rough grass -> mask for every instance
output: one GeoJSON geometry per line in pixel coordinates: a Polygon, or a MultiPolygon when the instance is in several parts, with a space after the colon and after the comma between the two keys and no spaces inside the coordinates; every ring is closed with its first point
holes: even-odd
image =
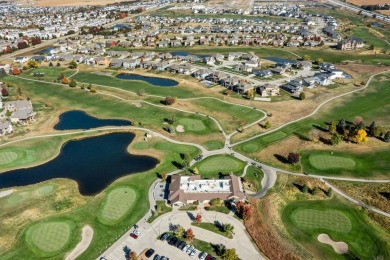
{"type": "Polygon", "coordinates": [[[318,169],[322,170],[331,169],[335,169],[339,168],[348,169],[352,168],[355,166],[355,162],[351,159],[343,157],[321,154],[311,154],[309,157],[309,161],[312,166],[318,169]]]}
{"type": "Polygon", "coordinates": [[[98,220],[104,224],[112,225],[118,222],[128,214],[135,204],[137,195],[135,191],[129,187],[117,187],[109,192],[103,202],[100,210],[98,214],[98,220]]]}
{"type": "Polygon", "coordinates": [[[37,254],[43,256],[49,256],[54,255],[58,253],[66,247],[71,236],[75,225],[72,221],[68,220],[64,221],[40,222],[35,224],[28,229],[26,233],[26,241],[32,251],[37,254]]]}
{"type": "Polygon", "coordinates": [[[351,222],[347,216],[341,212],[334,210],[324,210],[302,209],[298,208],[292,212],[290,217],[297,226],[302,229],[311,229],[309,230],[318,229],[323,229],[335,231],[343,233],[348,233],[351,229],[351,222]]]}
{"type": "Polygon", "coordinates": [[[197,132],[201,132],[206,130],[207,129],[203,122],[203,121],[197,119],[187,118],[182,118],[184,119],[180,119],[175,123],[178,125],[183,125],[185,131],[197,132]]]}
{"type": "Polygon", "coordinates": [[[241,175],[244,167],[244,162],[229,155],[217,155],[208,157],[195,165],[198,169],[201,176],[204,177],[217,177],[218,173],[223,172],[221,173],[225,173],[233,172],[234,174],[241,175]]]}
{"type": "Polygon", "coordinates": [[[190,224],[196,227],[202,228],[204,229],[215,233],[231,239],[233,238],[232,234],[228,235],[229,234],[225,232],[218,228],[214,223],[204,222],[198,223],[194,222],[190,224]]]}

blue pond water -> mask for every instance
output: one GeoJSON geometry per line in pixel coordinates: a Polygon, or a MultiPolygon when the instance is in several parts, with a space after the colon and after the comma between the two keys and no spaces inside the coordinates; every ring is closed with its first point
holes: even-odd
{"type": "Polygon", "coordinates": [[[296,62],[295,60],[285,59],[277,57],[264,57],[264,59],[272,61],[278,63],[292,63],[296,62]]]}
{"type": "Polygon", "coordinates": [[[59,122],[54,126],[54,129],[59,130],[65,130],[84,129],[88,129],[107,126],[130,126],[132,122],[124,120],[106,119],[99,119],[91,116],[82,111],[76,110],[72,110],[74,111],[69,111],[61,114],[59,118],[59,122]]]}
{"type": "Polygon", "coordinates": [[[66,178],[74,180],[78,183],[80,193],[83,195],[93,195],[99,193],[115,180],[126,175],[143,172],[154,168],[159,162],[157,159],[147,156],[132,155],[128,153],[127,148],[134,138],[134,134],[128,133],[114,133],[80,140],[70,141],[64,144],[59,155],[52,160],[44,164],[31,168],[8,171],[0,174],[0,189],[35,184],[44,181],[56,178],[66,178]]]}
{"type": "Polygon", "coordinates": [[[119,74],[115,77],[117,78],[125,80],[138,80],[143,81],[156,86],[167,87],[171,87],[176,86],[179,84],[178,82],[174,80],[156,77],[149,77],[136,74],[128,73],[123,73],[119,74]]]}
{"type": "MultiPolygon", "coordinates": [[[[187,52],[182,52],[178,51],[180,52],[171,52],[169,53],[173,56],[177,55],[182,56],[187,56],[191,54],[187,52]]],[[[210,55],[204,54],[192,54],[198,56],[200,58],[210,57],[210,55]]]]}
{"type": "Polygon", "coordinates": [[[34,54],[41,54],[39,55],[46,54],[50,53],[50,51],[54,49],[50,47],[48,48],[46,48],[39,51],[34,54]]]}

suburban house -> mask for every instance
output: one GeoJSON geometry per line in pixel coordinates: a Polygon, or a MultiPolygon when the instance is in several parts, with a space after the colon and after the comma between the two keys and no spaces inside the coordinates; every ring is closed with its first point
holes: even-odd
{"type": "Polygon", "coordinates": [[[278,96],[280,92],[279,86],[274,85],[270,84],[267,83],[266,85],[260,86],[255,89],[258,91],[256,91],[261,97],[278,96]]]}
{"type": "Polygon", "coordinates": [[[338,42],[337,47],[337,49],[342,50],[349,50],[356,49],[364,47],[365,44],[364,43],[361,39],[353,38],[348,38],[350,39],[345,39],[338,42]]]}
{"type": "Polygon", "coordinates": [[[104,66],[106,67],[110,65],[111,61],[110,59],[104,58],[96,58],[95,60],[96,64],[100,66],[104,66]]]}
{"type": "Polygon", "coordinates": [[[293,80],[288,83],[281,86],[279,87],[291,93],[295,93],[303,91],[302,90],[302,84],[298,82],[293,80]]]}
{"type": "Polygon", "coordinates": [[[211,199],[231,200],[240,201],[245,199],[245,195],[239,177],[232,175],[225,176],[223,179],[211,180],[213,179],[201,179],[199,175],[184,176],[180,175],[172,175],[169,190],[169,195],[168,200],[173,205],[181,206],[190,204],[196,201],[200,203],[208,203],[211,199]]]}
{"type": "Polygon", "coordinates": [[[12,124],[20,123],[28,123],[33,121],[36,113],[33,110],[31,100],[18,100],[16,101],[9,101],[4,104],[4,109],[8,112],[12,112],[11,116],[9,117],[12,124]]]}
{"type": "Polygon", "coordinates": [[[22,57],[17,57],[14,59],[14,63],[24,63],[28,61],[28,58],[24,56],[22,57]]]}
{"type": "Polygon", "coordinates": [[[4,121],[6,122],[0,122],[0,136],[3,136],[7,134],[11,134],[13,131],[12,124],[8,121],[4,121]]]}
{"type": "Polygon", "coordinates": [[[253,74],[259,77],[261,77],[268,78],[273,76],[273,74],[271,70],[253,70],[253,72],[252,70],[253,74]]]}

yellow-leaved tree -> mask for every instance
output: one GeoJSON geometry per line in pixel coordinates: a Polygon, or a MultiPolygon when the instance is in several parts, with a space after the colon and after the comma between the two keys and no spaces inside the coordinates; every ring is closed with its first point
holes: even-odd
{"type": "Polygon", "coordinates": [[[199,174],[199,171],[196,166],[195,168],[194,166],[193,173],[197,175],[199,174]]]}
{"type": "Polygon", "coordinates": [[[365,130],[361,129],[359,129],[356,134],[355,136],[355,140],[357,143],[366,142],[367,142],[367,132],[365,130]]]}

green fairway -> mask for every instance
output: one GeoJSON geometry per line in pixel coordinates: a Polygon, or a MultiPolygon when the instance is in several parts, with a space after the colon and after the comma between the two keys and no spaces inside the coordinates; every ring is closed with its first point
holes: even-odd
{"type": "Polygon", "coordinates": [[[300,201],[288,203],[282,211],[282,220],[291,237],[299,242],[311,252],[323,259],[342,259],[346,256],[339,255],[329,246],[321,243],[317,240],[317,236],[323,233],[327,234],[335,241],[342,241],[348,244],[350,254],[346,258],[371,259],[381,255],[385,259],[389,258],[389,254],[390,250],[389,246],[385,241],[382,230],[372,224],[367,219],[365,213],[354,208],[351,205],[334,198],[330,200],[320,201],[300,201]]]}
{"type": "Polygon", "coordinates": [[[303,229],[312,229],[310,230],[319,229],[323,229],[330,230],[343,233],[348,233],[351,229],[351,222],[347,216],[340,212],[335,210],[325,210],[303,209],[295,209],[291,214],[291,218],[298,228],[303,229]]]}
{"type": "Polygon", "coordinates": [[[109,192],[105,198],[102,204],[98,214],[98,218],[101,223],[109,225],[113,225],[125,217],[135,205],[137,195],[135,191],[129,187],[117,187],[109,192]]]}
{"type": "Polygon", "coordinates": [[[38,255],[43,256],[51,256],[59,253],[65,248],[66,248],[76,224],[68,220],[65,221],[40,222],[32,226],[27,230],[25,238],[27,243],[32,251],[38,255]]]}
{"type": "Polygon", "coordinates": [[[217,150],[223,148],[224,144],[223,142],[215,140],[210,140],[212,141],[208,141],[202,144],[207,150],[217,150]]]}
{"type": "Polygon", "coordinates": [[[369,28],[365,27],[357,27],[352,29],[352,36],[360,39],[366,42],[367,45],[371,45],[372,44],[375,48],[386,49],[384,50],[390,49],[390,45],[387,43],[382,39],[378,37],[373,33],[370,32],[369,28]]]}
{"type": "Polygon", "coordinates": [[[355,153],[339,151],[310,150],[302,152],[301,162],[304,171],[313,174],[339,176],[346,175],[356,177],[373,177],[380,178],[387,177],[389,173],[386,169],[390,169],[390,159],[389,150],[385,148],[385,149],[361,153],[355,153]]]}
{"type": "Polygon", "coordinates": [[[245,165],[245,163],[236,158],[229,155],[216,155],[208,157],[195,165],[198,169],[201,176],[204,177],[217,177],[220,172],[224,174],[231,172],[237,175],[241,175],[245,165]]]}
{"type": "Polygon", "coordinates": [[[247,171],[244,177],[245,181],[246,182],[250,184],[250,189],[254,191],[258,192],[260,191],[262,187],[261,182],[264,176],[264,175],[263,171],[258,168],[254,166],[249,166],[247,169],[247,171]]]}
{"type": "Polygon", "coordinates": [[[309,157],[309,161],[312,166],[320,170],[335,169],[341,168],[344,169],[350,169],[354,167],[355,166],[355,162],[351,159],[338,156],[334,156],[330,154],[327,155],[323,154],[311,154],[309,157]]]}
{"type": "Polygon", "coordinates": [[[17,153],[9,151],[10,152],[0,152],[0,165],[3,165],[8,164],[12,162],[18,157],[17,153]]]}
{"type": "Polygon", "coordinates": [[[180,119],[175,123],[178,125],[183,125],[185,131],[197,132],[201,132],[206,130],[207,129],[203,122],[203,121],[197,119],[187,118],[182,118],[184,119],[180,119]]]}

